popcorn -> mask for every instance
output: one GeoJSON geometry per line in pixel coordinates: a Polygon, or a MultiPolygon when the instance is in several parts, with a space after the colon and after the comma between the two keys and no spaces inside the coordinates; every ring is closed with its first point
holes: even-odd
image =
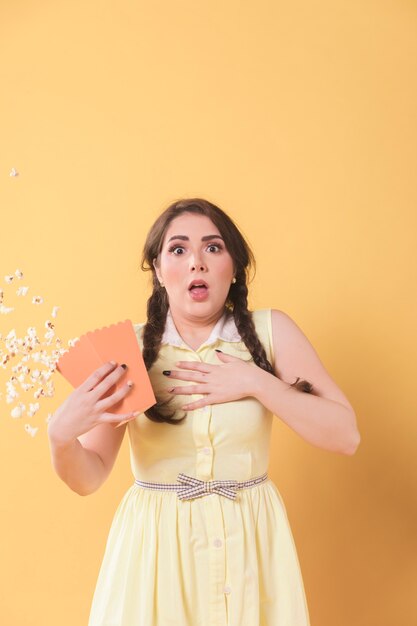
{"type": "Polygon", "coordinates": [[[33,437],[35,436],[38,430],[38,427],[32,427],[28,424],[25,424],[24,428],[28,433],[29,434],[33,437]]]}
{"type": "Polygon", "coordinates": [[[11,416],[16,419],[16,418],[20,418],[25,410],[25,406],[23,403],[19,403],[16,407],[15,406],[11,412],[11,416]]]}
{"type": "Polygon", "coordinates": [[[7,381],[6,384],[7,391],[6,398],[6,402],[10,404],[10,403],[14,402],[15,399],[19,397],[19,394],[11,381],[7,381]]]}
{"type": "Polygon", "coordinates": [[[13,311],[14,309],[14,307],[6,307],[2,304],[0,304],[0,313],[7,314],[13,311]]]}
{"type": "Polygon", "coordinates": [[[40,406],[41,405],[37,402],[38,403],[30,403],[30,407],[28,412],[27,413],[29,417],[31,417],[39,410],[40,406]]]}
{"type": "MultiPolygon", "coordinates": [[[[53,397],[55,393],[53,378],[57,363],[62,354],[68,351],[68,347],[75,345],[79,338],[68,339],[67,348],[61,339],[56,336],[55,323],[48,319],[44,322],[45,331],[42,339],[34,326],[29,326],[24,337],[18,337],[14,328],[5,333],[0,333],[0,367],[11,372],[11,376],[6,383],[6,394],[0,393],[0,400],[4,399],[7,404],[14,404],[9,413],[13,419],[19,419],[24,415],[31,418],[41,409],[40,402],[42,398],[53,397]],[[35,401],[28,406],[19,400],[22,393],[32,392],[35,401]]],[[[0,313],[8,314],[14,311],[14,307],[6,307],[4,290],[0,287],[0,313]]],[[[14,274],[4,276],[5,283],[12,285],[15,279],[20,280],[25,276],[20,269],[16,269],[14,274]]],[[[16,296],[25,296],[29,290],[29,286],[21,286],[16,289],[16,296]]],[[[33,438],[36,434],[39,427],[33,427],[29,424],[25,424],[24,428],[33,438]]],[[[35,305],[43,304],[44,300],[42,296],[33,296],[31,303],[35,305]]],[[[51,312],[51,317],[55,319],[60,307],[54,306],[51,312]]],[[[46,422],[51,419],[53,414],[49,413],[46,422]]]]}
{"type": "Polygon", "coordinates": [[[10,172],[9,174],[11,177],[15,177],[19,175],[19,172],[13,167],[10,172]]]}

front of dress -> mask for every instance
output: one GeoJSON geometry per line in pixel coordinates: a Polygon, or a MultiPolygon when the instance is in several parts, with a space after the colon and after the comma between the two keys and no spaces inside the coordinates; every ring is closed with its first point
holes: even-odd
{"type": "MultiPolygon", "coordinates": [[[[176,492],[145,488],[135,483],[128,489],[115,512],[94,594],[88,626],[309,626],[309,616],[299,562],[284,503],[276,485],[269,478],[262,483],[237,491],[236,500],[214,492],[190,499],[180,499],[176,492]]],[[[241,400],[208,406],[189,412],[181,424],[156,423],[142,414],[128,424],[131,464],[134,479],[150,483],[178,483],[179,473],[205,481],[222,480],[246,481],[263,475],[268,471],[270,439],[273,415],[252,396],[241,400]]],[[[215,349],[248,361],[256,367],[249,352],[238,333],[232,316],[225,313],[215,326],[209,338],[196,351],[186,345],[176,329],[169,311],[158,359],[149,371],[156,398],[171,399],[170,412],[201,397],[201,395],[169,395],[170,388],[194,383],[166,378],[161,371],[178,369],[174,365],[178,360],[220,364],[215,349]]],[[[270,362],[274,362],[270,308],[252,312],[255,327],[270,362]]],[[[135,324],[135,330],[141,349],[143,324],[135,324]]]]}

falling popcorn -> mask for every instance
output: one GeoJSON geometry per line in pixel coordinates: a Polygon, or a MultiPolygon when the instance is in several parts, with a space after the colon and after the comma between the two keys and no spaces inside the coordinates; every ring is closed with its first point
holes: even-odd
{"type": "Polygon", "coordinates": [[[13,311],[14,309],[14,307],[6,307],[2,304],[0,304],[0,313],[7,314],[13,311]]]}
{"type": "Polygon", "coordinates": [[[30,403],[30,407],[28,412],[27,413],[29,417],[31,417],[39,410],[40,406],[40,404],[38,403],[30,403]]]}
{"type": "Polygon", "coordinates": [[[11,417],[15,418],[20,418],[22,415],[25,409],[25,405],[21,403],[19,403],[16,407],[15,406],[11,412],[11,417]]]}
{"type": "MultiPolygon", "coordinates": [[[[18,337],[15,329],[0,333],[0,367],[6,371],[11,371],[11,375],[5,386],[6,394],[0,393],[0,399],[11,405],[10,414],[13,419],[19,419],[24,416],[32,417],[39,412],[41,407],[40,403],[41,399],[54,397],[55,393],[53,375],[57,370],[57,363],[61,356],[78,341],[78,337],[69,339],[66,347],[61,339],[56,336],[55,323],[48,319],[44,322],[45,331],[41,337],[35,326],[29,326],[24,337],[18,337]],[[33,394],[34,402],[24,403],[20,401],[22,392],[33,394]]],[[[4,276],[5,283],[10,285],[23,278],[24,274],[20,269],[16,269],[15,273],[4,276]]],[[[8,307],[5,301],[5,291],[0,287],[0,313],[11,313],[15,307],[8,307]]],[[[16,296],[25,296],[29,290],[29,286],[21,286],[16,289],[16,296]]],[[[37,433],[38,428],[25,424],[25,429],[32,437],[37,433]]],[[[32,298],[32,304],[38,305],[44,302],[43,297],[39,295],[32,298]]],[[[60,307],[54,306],[51,312],[51,318],[56,318],[60,307]]],[[[46,421],[51,419],[52,415],[50,412],[46,421]]]]}
{"type": "Polygon", "coordinates": [[[19,394],[15,388],[12,381],[7,381],[6,384],[7,391],[6,398],[6,402],[10,404],[10,403],[14,402],[15,399],[19,397],[19,394]]]}
{"type": "Polygon", "coordinates": [[[10,172],[9,174],[11,177],[15,177],[19,175],[19,172],[13,167],[10,172]]]}
{"type": "Polygon", "coordinates": [[[32,427],[28,424],[25,424],[24,429],[25,427],[26,432],[32,436],[33,437],[35,436],[38,430],[38,427],[32,427]]]}

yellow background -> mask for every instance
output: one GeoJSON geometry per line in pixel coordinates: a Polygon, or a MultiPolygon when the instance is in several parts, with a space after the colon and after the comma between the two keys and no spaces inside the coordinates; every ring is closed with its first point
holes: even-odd
{"type": "MultiPolygon", "coordinates": [[[[31,286],[26,300],[15,298],[16,312],[0,318],[1,332],[43,323],[54,305],[61,306],[56,322],[57,335],[66,340],[93,328],[125,319],[144,321],[149,278],[139,271],[140,252],[147,230],[159,212],[178,197],[201,196],[218,204],[235,219],[252,244],[259,265],[249,300],[252,308],[271,307],[286,311],[306,333],[326,367],[356,409],[362,441],[354,457],[333,454],[305,442],[277,418],[274,423],[270,473],[284,498],[298,551],[313,626],[412,626],[417,622],[416,567],[416,326],[417,4],[412,0],[227,1],[166,0],[60,1],[2,2],[0,33],[0,233],[0,283],[6,295],[13,291],[2,277],[18,268],[26,274],[21,284],[31,286]],[[30,304],[29,296],[40,294],[46,301],[39,307],[30,304]],[[12,166],[19,171],[17,178],[8,176],[12,166]]],[[[54,474],[50,461],[45,419],[71,391],[70,385],[57,374],[55,398],[43,400],[41,411],[30,419],[12,420],[9,405],[1,401],[0,440],[0,621],[7,626],[85,626],[111,519],[121,497],[132,482],[126,437],[111,476],[100,490],[86,499],[75,494],[54,474]],[[22,428],[27,421],[40,428],[33,439],[22,428]]]]}

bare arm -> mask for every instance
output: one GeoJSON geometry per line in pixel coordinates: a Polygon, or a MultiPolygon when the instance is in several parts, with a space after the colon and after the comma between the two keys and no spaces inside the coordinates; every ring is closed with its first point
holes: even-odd
{"type": "Polygon", "coordinates": [[[53,415],[48,428],[52,464],[59,477],[74,491],[81,495],[87,495],[97,490],[106,479],[113,466],[122,442],[126,426],[125,422],[135,418],[136,413],[114,414],[106,411],[127,395],[131,387],[126,384],[113,394],[103,398],[102,397],[125,373],[124,369],[107,363],[94,372],[84,383],[74,390],[53,415]],[[116,425],[122,425],[119,429],[116,425]]]}
{"type": "Polygon", "coordinates": [[[89,495],[98,489],[106,480],[113,466],[120,448],[126,428],[125,424],[118,428],[104,424],[95,427],[90,432],[68,442],[60,442],[50,434],[49,438],[52,464],[59,477],[74,491],[80,495],[89,495]]]}
{"type": "Polygon", "coordinates": [[[354,454],[360,442],[360,436],[356,423],[355,413],[347,398],[329,375],[310,342],[301,330],[289,316],[282,311],[272,310],[272,329],[277,378],[261,369],[258,373],[255,395],[260,402],[275,414],[291,428],[309,442],[321,448],[345,454],[354,454]],[[303,393],[289,386],[298,377],[305,379],[313,385],[313,394],[303,393]]]}

